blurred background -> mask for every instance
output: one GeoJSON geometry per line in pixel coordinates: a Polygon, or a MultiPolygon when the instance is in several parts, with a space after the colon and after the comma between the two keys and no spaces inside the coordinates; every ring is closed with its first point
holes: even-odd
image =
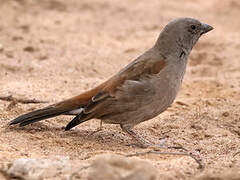
{"type": "MultiPolygon", "coordinates": [[[[238,154],[240,141],[240,59],[240,22],[238,17],[240,13],[240,0],[210,0],[206,1],[198,0],[170,0],[154,0],[150,1],[138,0],[120,1],[100,0],[40,0],[0,0],[0,97],[10,96],[20,98],[44,100],[53,103],[78,94],[99,84],[114,74],[146,50],[153,46],[162,28],[172,19],[185,16],[195,18],[213,26],[214,30],[203,36],[193,50],[190,57],[182,88],[174,104],[166,112],[150,121],[143,123],[136,127],[137,131],[148,139],[157,144],[163,138],[168,144],[181,145],[189,149],[197,151],[205,157],[207,167],[203,173],[198,170],[194,161],[186,157],[160,156],[142,156],[157,168],[160,175],[166,179],[181,179],[217,176],[222,179],[227,175],[240,170],[240,155],[238,154]]],[[[135,149],[125,145],[132,140],[122,132],[118,126],[112,125],[104,125],[104,130],[88,137],[99,125],[99,121],[95,120],[85,123],[73,131],[66,133],[61,128],[70,120],[69,117],[59,117],[42,122],[35,125],[22,128],[6,129],[7,122],[18,115],[37,108],[45,106],[47,104],[29,104],[15,103],[1,99],[0,104],[0,135],[0,162],[10,162],[14,159],[26,157],[48,158],[57,155],[70,156],[70,163],[77,165],[92,162],[84,159],[85,156],[90,157],[106,152],[118,153],[135,152],[135,149]]],[[[88,173],[87,169],[78,173],[84,178],[88,173]]]]}

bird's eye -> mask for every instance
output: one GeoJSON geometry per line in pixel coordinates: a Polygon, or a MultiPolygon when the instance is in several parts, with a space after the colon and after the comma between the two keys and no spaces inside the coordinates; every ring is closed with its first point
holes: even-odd
{"type": "Polygon", "coordinates": [[[196,29],[196,26],[195,25],[191,25],[191,29],[194,30],[196,29]]]}

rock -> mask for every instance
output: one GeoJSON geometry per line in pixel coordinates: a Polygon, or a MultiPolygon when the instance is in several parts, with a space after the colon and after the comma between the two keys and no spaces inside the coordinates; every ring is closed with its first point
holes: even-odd
{"type": "Polygon", "coordinates": [[[198,130],[202,130],[204,128],[200,125],[196,124],[192,124],[191,127],[192,128],[198,130]]]}
{"type": "Polygon", "coordinates": [[[229,112],[225,112],[221,114],[223,115],[221,116],[227,117],[231,114],[229,112]]]}
{"type": "Polygon", "coordinates": [[[27,46],[22,50],[29,52],[34,52],[35,50],[35,48],[31,46],[27,46]]]}
{"type": "Polygon", "coordinates": [[[186,103],[181,101],[176,101],[177,104],[183,106],[190,106],[186,103]]]}
{"type": "Polygon", "coordinates": [[[88,180],[155,180],[157,177],[157,172],[153,165],[148,162],[148,161],[135,157],[126,157],[118,155],[106,154],[104,155],[99,155],[94,161],[91,167],[91,169],[89,173],[88,180]]]}
{"type": "Polygon", "coordinates": [[[11,177],[13,177],[21,179],[32,180],[39,180],[47,178],[51,178],[55,176],[59,176],[59,174],[65,174],[71,170],[71,164],[69,163],[69,159],[65,157],[61,158],[55,159],[54,160],[50,159],[43,159],[25,158],[21,158],[14,161],[10,164],[9,169],[5,172],[11,177]]]}

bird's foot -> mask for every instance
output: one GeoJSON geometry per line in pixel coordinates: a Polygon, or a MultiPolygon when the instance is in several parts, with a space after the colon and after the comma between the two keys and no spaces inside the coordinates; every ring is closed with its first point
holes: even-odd
{"type": "MultiPolygon", "coordinates": [[[[158,154],[173,155],[188,156],[192,158],[199,164],[199,168],[204,168],[204,161],[199,152],[194,152],[190,151],[185,148],[181,146],[168,146],[166,145],[164,140],[161,141],[159,145],[153,144],[149,142],[130,129],[131,130],[126,129],[128,130],[123,130],[126,132],[139,143],[136,145],[141,148],[148,148],[152,149],[144,153],[147,154],[151,153],[158,154]],[[168,150],[170,151],[168,151],[162,151],[163,149],[168,150]],[[178,152],[174,151],[171,151],[172,150],[178,150],[178,152]]],[[[142,153],[137,153],[137,155],[140,155],[142,153]]]]}
{"type": "Polygon", "coordinates": [[[140,136],[135,132],[131,129],[127,129],[122,127],[123,131],[127,133],[127,134],[131,136],[131,138],[137,141],[137,143],[135,144],[129,144],[129,146],[136,146],[142,148],[147,148],[152,145],[151,144],[151,143],[146,140],[140,136]]]}
{"type": "Polygon", "coordinates": [[[137,133],[135,132],[131,129],[122,129],[135,140],[137,141],[137,144],[130,144],[130,146],[136,146],[142,148],[148,148],[157,149],[155,150],[160,149],[179,149],[186,150],[186,149],[180,146],[167,146],[164,139],[162,139],[158,145],[152,143],[142,137],[137,133]]]}
{"type": "Polygon", "coordinates": [[[146,148],[158,151],[158,150],[165,149],[172,149],[181,150],[186,152],[189,151],[185,148],[181,146],[170,146],[166,145],[165,141],[160,142],[160,144],[155,144],[151,143],[146,140],[142,138],[140,139],[139,140],[138,138],[137,143],[133,144],[129,144],[129,146],[135,146],[141,148],[146,148]]]}
{"type": "Polygon", "coordinates": [[[194,159],[198,164],[200,169],[203,169],[204,167],[204,160],[201,156],[200,153],[196,152],[188,152],[190,151],[184,152],[174,152],[164,151],[160,151],[160,149],[156,150],[150,150],[143,152],[138,152],[131,154],[126,155],[129,157],[134,156],[136,156],[148,154],[154,154],[167,155],[184,156],[188,156],[194,159]]]}
{"type": "Polygon", "coordinates": [[[91,136],[103,130],[100,128],[98,128],[86,136],[91,136]]]}

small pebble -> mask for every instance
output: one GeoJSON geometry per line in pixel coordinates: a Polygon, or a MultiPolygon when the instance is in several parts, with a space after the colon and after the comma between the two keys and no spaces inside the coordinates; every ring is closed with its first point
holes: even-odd
{"type": "Polygon", "coordinates": [[[35,50],[35,48],[31,46],[27,46],[22,50],[29,52],[34,52],[35,50]]]}
{"type": "Polygon", "coordinates": [[[230,115],[229,112],[225,112],[221,114],[225,117],[228,117],[230,115]]]}

